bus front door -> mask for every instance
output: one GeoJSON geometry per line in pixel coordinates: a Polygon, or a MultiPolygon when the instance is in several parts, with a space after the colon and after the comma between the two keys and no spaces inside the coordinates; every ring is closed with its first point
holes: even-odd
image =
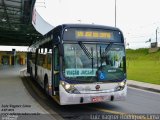
{"type": "Polygon", "coordinates": [[[54,68],[53,75],[53,87],[52,85],[53,89],[53,95],[55,95],[59,97],[59,77],[60,79],[59,74],[59,54],[58,47],[54,47],[54,48],[53,54],[54,53],[53,57],[54,55],[53,59],[54,57],[53,63],[54,61],[53,70],[54,68]]]}

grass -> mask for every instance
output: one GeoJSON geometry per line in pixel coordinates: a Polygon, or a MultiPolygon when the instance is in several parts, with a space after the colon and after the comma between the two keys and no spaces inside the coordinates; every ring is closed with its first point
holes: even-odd
{"type": "Polygon", "coordinates": [[[148,49],[140,49],[136,50],[127,50],[127,78],[131,80],[133,80],[145,82],[156,84],[159,84],[160,86],[160,51],[159,51],[155,53],[148,53],[148,49]]]}

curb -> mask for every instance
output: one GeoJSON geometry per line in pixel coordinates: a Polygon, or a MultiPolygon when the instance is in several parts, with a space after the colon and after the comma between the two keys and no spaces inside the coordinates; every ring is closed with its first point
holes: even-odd
{"type": "Polygon", "coordinates": [[[20,72],[22,76],[21,77],[22,81],[24,86],[28,92],[39,105],[43,108],[49,113],[49,118],[50,116],[52,120],[64,120],[57,112],[52,109],[47,105],[43,102],[46,100],[46,96],[44,97],[40,96],[44,93],[39,92],[38,94],[37,89],[33,84],[34,81],[38,86],[38,82],[37,84],[36,81],[29,80],[31,79],[26,77],[29,77],[29,75],[24,68],[24,70],[23,70],[20,72]],[[28,87],[29,86],[31,87],[28,87]]]}
{"type": "Polygon", "coordinates": [[[160,93],[160,90],[152,88],[145,87],[131,84],[126,84],[130,87],[139,88],[140,89],[149,91],[153,92],[160,93]]]}

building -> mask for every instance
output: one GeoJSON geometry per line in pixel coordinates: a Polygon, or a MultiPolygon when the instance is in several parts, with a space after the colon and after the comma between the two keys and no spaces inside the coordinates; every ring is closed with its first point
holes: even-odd
{"type": "Polygon", "coordinates": [[[21,65],[25,65],[26,63],[27,53],[26,52],[22,52],[10,51],[0,51],[0,65],[17,65],[17,64],[21,65]]]}

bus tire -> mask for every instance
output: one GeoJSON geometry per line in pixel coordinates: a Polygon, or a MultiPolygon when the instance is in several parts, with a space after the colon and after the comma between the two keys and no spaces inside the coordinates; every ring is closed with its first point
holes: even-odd
{"type": "Polygon", "coordinates": [[[44,90],[47,95],[49,95],[49,86],[48,79],[47,75],[45,75],[44,80],[44,90]]]}
{"type": "Polygon", "coordinates": [[[31,67],[30,70],[30,78],[33,79],[33,72],[31,67]]]}

